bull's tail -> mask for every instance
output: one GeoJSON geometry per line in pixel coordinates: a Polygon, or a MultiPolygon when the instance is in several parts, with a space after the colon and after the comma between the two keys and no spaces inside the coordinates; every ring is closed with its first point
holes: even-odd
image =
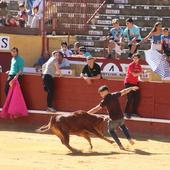
{"type": "Polygon", "coordinates": [[[46,125],[44,125],[38,129],[34,130],[38,133],[42,133],[48,131],[51,127],[51,123],[54,116],[51,116],[50,119],[49,123],[46,125]]]}

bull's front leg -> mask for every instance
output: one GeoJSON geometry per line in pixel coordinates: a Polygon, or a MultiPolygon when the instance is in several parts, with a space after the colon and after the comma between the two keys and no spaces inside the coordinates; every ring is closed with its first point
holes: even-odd
{"type": "Polygon", "coordinates": [[[81,151],[70,146],[69,144],[63,143],[72,153],[81,153],[81,151]]]}
{"type": "Polygon", "coordinates": [[[83,137],[89,142],[90,148],[92,151],[93,147],[93,146],[91,142],[91,139],[88,135],[83,137]]]}
{"type": "Polygon", "coordinates": [[[61,131],[63,138],[61,140],[62,144],[63,144],[73,153],[80,153],[81,151],[70,146],[69,141],[70,138],[69,133],[70,132],[66,131],[61,130],[61,131]]]}

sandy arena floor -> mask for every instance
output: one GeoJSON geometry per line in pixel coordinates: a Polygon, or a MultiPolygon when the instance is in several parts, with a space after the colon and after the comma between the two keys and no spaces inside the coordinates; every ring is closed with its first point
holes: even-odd
{"type": "Polygon", "coordinates": [[[63,145],[62,145],[57,137],[53,135],[47,135],[27,133],[15,132],[0,131],[0,170],[170,170],[170,138],[163,139],[159,138],[150,139],[144,138],[137,138],[135,146],[129,146],[127,140],[121,139],[123,143],[130,151],[120,151],[115,144],[112,145],[102,140],[97,138],[93,138],[92,141],[94,147],[93,152],[89,151],[89,146],[86,140],[82,138],[74,136],[71,136],[71,145],[84,152],[80,154],[73,154],[63,145]]]}

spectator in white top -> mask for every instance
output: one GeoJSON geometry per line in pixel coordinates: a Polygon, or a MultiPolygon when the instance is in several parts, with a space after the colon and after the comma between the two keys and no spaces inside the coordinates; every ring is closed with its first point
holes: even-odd
{"type": "Polygon", "coordinates": [[[73,55],[72,51],[68,49],[68,47],[67,42],[62,42],[61,45],[61,50],[60,50],[64,55],[64,57],[71,57],[73,55]]]}
{"type": "Polygon", "coordinates": [[[61,52],[55,51],[52,53],[52,57],[50,57],[50,59],[42,66],[42,70],[43,78],[44,89],[47,93],[47,111],[53,112],[57,111],[52,107],[53,96],[54,92],[54,78],[57,74],[61,75],[61,70],[60,72],[59,66],[57,60],[58,56],[62,54],[59,53],[61,52]]]}
{"type": "Polygon", "coordinates": [[[35,0],[33,4],[33,8],[39,7],[38,8],[38,12],[37,13],[41,19],[43,16],[43,0],[35,0]]]}
{"type": "Polygon", "coordinates": [[[42,19],[43,15],[43,0],[35,0],[33,4],[33,18],[31,24],[31,26],[29,27],[34,28],[38,28],[39,26],[39,21],[42,19]]]}

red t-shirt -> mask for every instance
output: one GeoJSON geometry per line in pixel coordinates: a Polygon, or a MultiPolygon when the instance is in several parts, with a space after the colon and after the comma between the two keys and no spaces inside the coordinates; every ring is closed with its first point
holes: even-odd
{"type": "Polygon", "coordinates": [[[136,73],[140,73],[142,70],[142,68],[140,64],[139,63],[137,64],[133,62],[131,63],[130,63],[128,67],[126,76],[124,82],[124,83],[128,83],[136,85],[137,84],[139,80],[138,81],[138,76],[136,76],[136,77],[132,75],[132,72],[136,73]]]}

